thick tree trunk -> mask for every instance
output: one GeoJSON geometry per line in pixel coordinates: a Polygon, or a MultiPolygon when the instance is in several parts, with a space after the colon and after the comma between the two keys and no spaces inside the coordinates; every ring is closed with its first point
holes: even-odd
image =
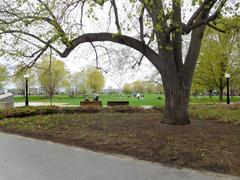
{"type": "Polygon", "coordinates": [[[162,120],[163,123],[180,125],[189,124],[190,120],[188,110],[189,99],[190,91],[190,87],[183,86],[183,83],[178,82],[177,80],[175,81],[171,79],[167,80],[169,81],[165,80],[164,90],[165,88],[165,109],[164,116],[162,120]]]}

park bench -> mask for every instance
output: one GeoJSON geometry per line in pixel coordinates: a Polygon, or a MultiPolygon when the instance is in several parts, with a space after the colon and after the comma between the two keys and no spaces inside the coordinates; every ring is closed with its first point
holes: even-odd
{"type": "Polygon", "coordinates": [[[100,101],[80,101],[80,106],[84,107],[91,106],[102,107],[102,102],[100,101]]]}
{"type": "Polygon", "coordinates": [[[129,101],[107,101],[107,105],[108,107],[111,106],[128,106],[129,105],[129,101]]]}

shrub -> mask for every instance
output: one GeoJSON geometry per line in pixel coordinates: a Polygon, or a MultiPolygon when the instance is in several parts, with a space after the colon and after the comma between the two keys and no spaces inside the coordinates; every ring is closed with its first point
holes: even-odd
{"type": "Polygon", "coordinates": [[[8,118],[12,118],[34,116],[39,115],[60,114],[65,114],[84,113],[89,113],[108,112],[128,113],[145,112],[163,112],[162,108],[160,108],[144,109],[139,107],[123,106],[116,106],[105,108],[104,108],[97,106],[76,107],[63,107],[51,106],[53,107],[47,106],[43,106],[33,107],[30,106],[26,107],[18,107],[16,108],[3,111],[0,111],[0,119],[8,118]]]}

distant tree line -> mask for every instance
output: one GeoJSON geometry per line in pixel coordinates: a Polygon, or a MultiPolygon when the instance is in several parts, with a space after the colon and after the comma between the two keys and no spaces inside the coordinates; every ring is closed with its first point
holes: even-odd
{"type": "Polygon", "coordinates": [[[33,88],[38,87],[40,94],[48,96],[52,96],[58,92],[64,92],[72,96],[76,96],[90,94],[94,92],[101,92],[103,88],[105,83],[105,79],[103,74],[100,70],[93,67],[90,67],[71,74],[64,62],[48,55],[45,55],[41,60],[37,62],[35,66],[31,68],[27,68],[22,64],[17,65],[11,78],[9,78],[9,73],[5,65],[0,65],[0,90],[6,84],[8,79],[15,84],[16,88],[20,94],[25,95],[26,84],[25,83],[25,76],[27,73],[29,77],[28,80],[29,89],[33,88]]]}
{"type": "Polygon", "coordinates": [[[150,81],[146,81],[138,80],[136,81],[135,81],[131,83],[125,83],[123,86],[123,93],[127,94],[136,93],[163,93],[163,89],[162,84],[150,81]]]}

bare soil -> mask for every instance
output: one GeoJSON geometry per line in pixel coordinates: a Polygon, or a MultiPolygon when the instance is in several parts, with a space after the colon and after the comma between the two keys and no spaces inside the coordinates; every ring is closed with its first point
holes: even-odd
{"type": "Polygon", "coordinates": [[[186,167],[195,169],[206,170],[240,176],[240,126],[229,123],[223,123],[212,121],[196,120],[192,119],[190,125],[178,126],[168,125],[160,123],[162,115],[160,112],[150,113],[139,112],[141,113],[99,113],[93,114],[53,115],[48,115],[49,119],[53,119],[51,126],[49,129],[49,124],[43,124],[39,127],[39,123],[34,124],[34,121],[31,121],[31,129],[25,126],[9,124],[1,125],[0,130],[6,132],[14,133],[32,137],[39,139],[45,139],[70,145],[82,147],[96,151],[129,155],[139,159],[162,163],[166,165],[178,167],[186,167]]]}

